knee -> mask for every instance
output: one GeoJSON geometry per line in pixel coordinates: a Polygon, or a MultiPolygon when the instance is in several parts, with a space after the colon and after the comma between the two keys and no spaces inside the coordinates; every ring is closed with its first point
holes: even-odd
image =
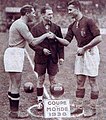
{"type": "Polygon", "coordinates": [[[50,84],[52,84],[56,83],[55,80],[55,76],[50,76],[49,74],[49,78],[50,84]]]}
{"type": "Polygon", "coordinates": [[[39,80],[37,83],[38,88],[39,87],[42,87],[44,82],[43,80],[39,80]]]}
{"type": "Polygon", "coordinates": [[[80,98],[84,98],[85,92],[85,88],[80,89],[78,88],[77,87],[76,93],[76,97],[80,98]]]}
{"type": "Polygon", "coordinates": [[[89,83],[91,87],[91,91],[99,91],[98,84],[97,86],[96,79],[94,78],[90,78],[89,81],[89,83]]]}
{"type": "Polygon", "coordinates": [[[45,77],[43,76],[41,77],[39,77],[37,82],[37,86],[40,87],[42,87],[44,83],[45,77]]]}
{"type": "Polygon", "coordinates": [[[55,79],[55,76],[49,75],[49,80],[51,81],[55,79]]]}
{"type": "Polygon", "coordinates": [[[78,87],[76,88],[80,88],[79,89],[84,87],[85,81],[86,80],[86,76],[82,75],[78,75],[77,78],[77,85],[78,87]]]}
{"type": "Polygon", "coordinates": [[[94,77],[89,77],[89,83],[91,87],[95,85],[96,85],[96,78],[94,77]]]}
{"type": "Polygon", "coordinates": [[[20,86],[19,86],[15,84],[16,85],[12,84],[10,90],[11,88],[11,92],[15,93],[19,93],[20,86]]]}

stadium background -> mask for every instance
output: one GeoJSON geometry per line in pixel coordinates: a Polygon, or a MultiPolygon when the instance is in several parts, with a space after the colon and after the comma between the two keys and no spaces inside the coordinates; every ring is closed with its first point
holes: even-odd
{"type": "MultiPolygon", "coordinates": [[[[57,81],[62,82],[60,83],[64,84],[65,90],[65,94],[61,97],[63,98],[70,99],[70,101],[74,100],[75,98],[75,93],[76,79],[73,73],[74,66],[74,62],[76,49],[76,45],[75,41],[72,41],[72,42],[69,46],[65,48],[65,61],[63,66],[60,66],[60,71],[57,76],[57,81]],[[65,80],[65,85],[64,83],[65,80]]],[[[57,9],[56,6],[59,5],[63,4],[64,1],[66,4],[66,0],[33,0],[33,3],[32,0],[0,0],[0,20],[1,26],[6,22],[5,9],[7,7],[20,7],[25,4],[29,3],[34,5],[36,6],[38,2],[39,8],[47,3],[48,3],[52,6],[55,12],[55,16],[59,15],[58,16],[58,20],[57,18],[55,22],[56,22],[62,27],[67,27],[69,23],[70,22],[66,20],[66,8],[57,9]]],[[[7,95],[9,78],[10,79],[8,74],[4,72],[3,60],[3,56],[4,52],[8,45],[8,31],[2,32],[1,30],[0,35],[0,120],[13,120],[9,118],[8,117],[9,107],[9,103],[7,95]]],[[[97,78],[100,90],[100,94],[98,103],[97,108],[97,115],[93,117],[89,118],[86,119],[89,120],[106,120],[106,42],[105,40],[106,36],[106,32],[104,36],[104,34],[102,35],[103,39],[102,43],[99,46],[100,51],[101,61],[99,72],[99,76],[97,78]]],[[[25,58],[25,62],[23,74],[22,79],[21,93],[20,110],[22,111],[26,109],[37,102],[35,100],[36,94],[36,89],[34,91],[32,94],[25,93],[23,89],[23,84],[27,81],[32,81],[35,87],[36,88],[36,81],[35,76],[27,58],[26,56],[25,58]]],[[[97,21],[102,29],[106,27],[106,19],[105,10],[106,12],[105,0],[91,0],[88,1],[84,0],[82,1],[83,11],[84,12],[91,17],[97,18],[97,21]]],[[[86,90],[85,103],[88,104],[89,102],[89,94],[90,88],[86,83],[86,90]]],[[[32,60],[34,55],[33,51],[27,46],[27,50],[32,60]]],[[[82,117],[78,117],[80,118],[76,118],[64,119],[65,120],[87,120],[82,117]]],[[[47,79],[45,85],[49,93],[49,86],[48,77],[47,79]]],[[[25,120],[48,120],[48,119],[34,118],[33,119],[29,118],[25,120]]],[[[55,120],[53,119],[49,119],[50,120],[55,120]]]]}
{"type": "MultiPolygon", "coordinates": [[[[68,27],[68,26],[70,23],[69,19],[66,19],[67,15],[67,9],[66,5],[67,1],[70,1],[68,0],[0,0],[0,31],[4,31],[5,32],[7,28],[11,27],[7,24],[11,24],[12,20],[15,19],[13,20],[17,19],[17,17],[16,15],[14,19],[12,15],[15,13],[12,13],[8,15],[7,15],[6,11],[6,7],[20,7],[26,4],[30,4],[34,6],[39,12],[39,8],[42,6],[47,5],[49,4],[53,9],[55,14],[54,15],[54,19],[55,23],[56,23],[62,27],[68,27]]],[[[82,8],[83,13],[89,16],[89,17],[93,17],[101,28],[102,28],[106,27],[106,23],[105,21],[106,17],[105,13],[106,15],[106,7],[105,0],[78,0],[81,2],[82,8]]],[[[39,15],[38,18],[39,20],[39,15]]]]}

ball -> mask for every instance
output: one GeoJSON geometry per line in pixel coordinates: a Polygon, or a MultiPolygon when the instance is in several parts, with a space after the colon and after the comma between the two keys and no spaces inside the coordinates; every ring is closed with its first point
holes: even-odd
{"type": "Polygon", "coordinates": [[[34,90],[34,86],[32,82],[26,82],[24,85],[24,91],[27,93],[32,93],[34,90]]]}
{"type": "Polygon", "coordinates": [[[61,97],[59,96],[63,95],[64,91],[64,88],[62,84],[58,83],[54,84],[53,83],[50,87],[51,96],[52,95],[55,97],[61,97]]]}

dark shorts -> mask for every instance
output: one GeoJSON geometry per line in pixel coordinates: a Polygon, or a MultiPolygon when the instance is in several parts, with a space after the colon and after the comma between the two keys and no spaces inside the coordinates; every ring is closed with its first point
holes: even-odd
{"type": "Polygon", "coordinates": [[[59,70],[58,65],[59,64],[55,64],[51,61],[47,62],[49,63],[41,64],[35,64],[35,68],[34,69],[38,74],[40,76],[45,74],[46,73],[46,69],[48,74],[53,76],[56,75],[59,70]]]}

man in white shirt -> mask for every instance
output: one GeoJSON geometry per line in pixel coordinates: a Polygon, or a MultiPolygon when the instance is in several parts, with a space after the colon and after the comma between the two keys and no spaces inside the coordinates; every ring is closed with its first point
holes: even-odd
{"type": "Polygon", "coordinates": [[[22,7],[20,11],[21,17],[12,24],[9,31],[9,46],[6,50],[4,54],[4,63],[5,71],[8,72],[9,72],[10,78],[11,79],[9,85],[8,96],[10,104],[10,112],[9,117],[14,118],[25,118],[29,115],[21,112],[19,112],[19,108],[20,90],[21,80],[23,67],[24,61],[24,53],[25,47],[27,42],[33,46],[34,46],[42,42],[46,37],[49,38],[53,38],[54,36],[51,32],[43,34],[42,36],[35,38],[33,36],[29,30],[27,23],[35,17],[35,12],[34,8],[30,5],[26,5],[22,7]]]}

